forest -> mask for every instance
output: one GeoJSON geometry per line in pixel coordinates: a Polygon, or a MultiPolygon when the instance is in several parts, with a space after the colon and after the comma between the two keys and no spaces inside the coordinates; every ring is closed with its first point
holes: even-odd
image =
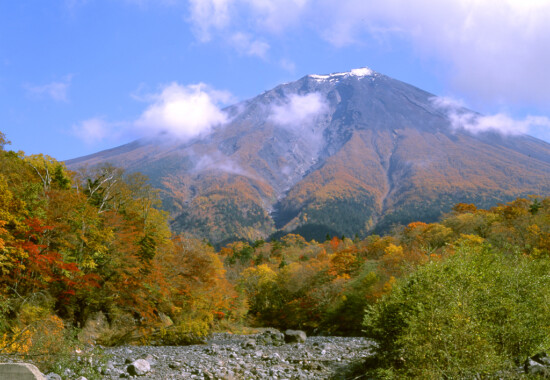
{"type": "Polygon", "coordinates": [[[416,222],[396,227],[386,236],[371,235],[363,239],[327,235],[322,241],[308,241],[295,233],[270,241],[233,242],[216,251],[208,242],[169,231],[170,216],[161,209],[161,193],[149,185],[146,177],[107,165],[72,172],[53,157],[10,151],[8,138],[0,132],[0,355],[32,355],[45,369],[60,365],[65,353],[83,344],[110,345],[124,344],[175,345],[198,343],[212,331],[242,332],[253,326],[302,329],[310,334],[364,335],[376,342],[375,360],[364,369],[375,378],[461,378],[510,371],[525,359],[550,347],[550,197],[531,195],[487,209],[479,209],[473,204],[458,204],[437,223],[416,222]],[[107,319],[104,328],[91,330],[87,326],[100,315],[107,319]]]}

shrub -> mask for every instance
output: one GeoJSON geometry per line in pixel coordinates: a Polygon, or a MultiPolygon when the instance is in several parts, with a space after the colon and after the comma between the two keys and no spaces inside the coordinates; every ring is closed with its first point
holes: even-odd
{"type": "Polygon", "coordinates": [[[205,317],[203,318],[191,318],[181,321],[175,325],[166,328],[162,328],[156,333],[151,336],[151,339],[148,343],[156,345],[170,345],[174,346],[196,344],[203,343],[210,332],[211,318],[205,317]]]}
{"type": "Polygon", "coordinates": [[[380,368],[376,370],[377,377],[466,378],[493,375],[499,371],[512,371],[529,356],[550,348],[549,334],[550,318],[550,262],[546,259],[535,260],[519,255],[505,255],[495,251],[487,245],[471,245],[458,248],[457,253],[445,260],[430,262],[396,284],[391,293],[382,298],[378,304],[367,308],[363,325],[365,333],[377,343],[376,355],[380,368]]]}

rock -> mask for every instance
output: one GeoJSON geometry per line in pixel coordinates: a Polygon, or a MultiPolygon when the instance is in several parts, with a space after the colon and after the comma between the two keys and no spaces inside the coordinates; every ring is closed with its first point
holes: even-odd
{"type": "Polygon", "coordinates": [[[146,353],[139,356],[139,359],[142,359],[148,361],[151,366],[155,364],[157,359],[154,355],[146,353]]]}
{"type": "Polygon", "coordinates": [[[550,358],[544,351],[533,356],[531,359],[537,362],[546,366],[550,366],[550,358]]]}
{"type": "MultiPolygon", "coordinates": [[[[353,363],[362,363],[370,353],[371,345],[366,338],[323,337],[315,336],[308,337],[305,343],[277,345],[285,335],[275,329],[270,329],[254,335],[223,334],[214,333],[205,345],[171,346],[129,346],[107,347],[103,349],[105,354],[109,355],[100,378],[105,379],[129,378],[154,380],[187,379],[204,380],[208,378],[228,380],[247,379],[253,380],[268,379],[319,379],[342,378],[342,371],[353,363]],[[124,364],[126,358],[140,359],[148,362],[152,357],[155,362],[147,373],[139,377],[135,372],[129,373],[128,366],[134,362],[124,364]],[[252,346],[245,349],[247,340],[253,340],[252,346]],[[263,339],[271,343],[267,344],[260,343],[263,339]]],[[[74,380],[80,375],[73,372],[70,376],[59,373],[62,377],[74,380]]]]}
{"type": "Polygon", "coordinates": [[[159,312],[159,318],[162,325],[165,328],[172,326],[174,324],[171,318],[165,314],[161,312],[160,314],[159,312]]]}
{"type": "Polygon", "coordinates": [[[0,363],[0,379],[6,379],[29,380],[44,380],[46,379],[43,374],[39,371],[37,367],[32,364],[26,363],[0,363]]]}
{"type": "Polygon", "coordinates": [[[66,377],[72,377],[74,373],[73,372],[70,368],[66,368],[63,373],[66,377]]]}
{"type": "Polygon", "coordinates": [[[281,332],[275,329],[269,329],[256,336],[256,341],[258,344],[279,346],[285,344],[284,336],[281,332]]]}
{"type": "Polygon", "coordinates": [[[51,372],[47,374],[46,377],[47,380],[62,380],[62,377],[55,373],[51,372]]]}
{"type": "Polygon", "coordinates": [[[127,367],[127,371],[130,375],[135,376],[143,376],[152,370],[149,362],[146,360],[142,359],[138,359],[132,363],[127,367]]]}
{"type": "Polygon", "coordinates": [[[303,343],[306,341],[307,337],[306,333],[304,331],[298,330],[292,330],[288,329],[290,330],[286,330],[284,334],[284,338],[286,343],[303,343]]]}
{"type": "Polygon", "coordinates": [[[111,375],[122,378],[129,377],[129,374],[126,372],[122,370],[117,368],[117,369],[111,371],[111,375]]]}
{"type": "Polygon", "coordinates": [[[532,375],[541,376],[545,378],[550,378],[550,372],[549,368],[542,364],[536,361],[531,358],[530,358],[525,361],[524,367],[525,373],[532,375]]]}
{"type": "Polygon", "coordinates": [[[180,362],[176,361],[172,362],[171,362],[168,364],[169,368],[174,369],[178,369],[182,367],[182,364],[180,362]]]}
{"type": "Polygon", "coordinates": [[[252,339],[247,339],[246,341],[242,343],[242,347],[246,349],[247,348],[252,348],[256,347],[257,343],[256,340],[252,339]]]}

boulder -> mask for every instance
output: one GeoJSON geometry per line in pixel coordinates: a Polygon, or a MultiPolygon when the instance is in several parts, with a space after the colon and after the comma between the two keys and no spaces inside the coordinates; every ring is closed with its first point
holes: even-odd
{"type": "Polygon", "coordinates": [[[143,376],[147,374],[147,373],[151,371],[151,367],[150,364],[147,360],[143,359],[140,359],[136,360],[127,367],[127,371],[130,375],[135,376],[143,376]]]}
{"type": "Polygon", "coordinates": [[[141,359],[146,360],[151,366],[156,364],[156,362],[158,358],[151,354],[143,354],[138,358],[141,359]]]}
{"type": "Polygon", "coordinates": [[[286,343],[303,343],[306,341],[307,337],[306,333],[304,331],[298,330],[290,330],[290,329],[285,331],[284,335],[284,339],[286,343]]]}
{"type": "Polygon", "coordinates": [[[279,331],[275,329],[269,329],[261,333],[256,336],[256,340],[257,344],[264,345],[270,345],[279,346],[285,344],[285,339],[284,334],[279,331]]]}
{"type": "Polygon", "coordinates": [[[29,380],[46,380],[43,374],[39,371],[37,367],[31,364],[25,363],[0,363],[0,379],[6,379],[29,380]]]}

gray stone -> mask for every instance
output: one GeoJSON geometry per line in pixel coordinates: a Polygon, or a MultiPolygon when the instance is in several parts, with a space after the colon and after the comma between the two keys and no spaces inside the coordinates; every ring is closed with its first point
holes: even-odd
{"type": "Polygon", "coordinates": [[[62,380],[62,377],[59,375],[55,373],[51,372],[46,375],[46,379],[49,380],[62,380]]]}
{"type": "Polygon", "coordinates": [[[149,372],[150,372],[151,368],[150,363],[147,361],[143,359],[138,359],[132,363],[127,367],[127,371],[130,375],[135,376],[143,376],[149,372]]]}
{"type": "Polygon", "coordinates": [[[256,340],[257,344],[279,346],[285,344],[285,339],[284,334],[279,331],[275,329],[269,329],[257,335],[256,340]]]}
{"type": "Polygon", "coordinates": [[[306,333],[304,331],[298,330],[292,330],[288,329],[290,330],[286,330],[284,334],[284,338],[286,343],[303,343],[306,341],[307,337],[306,333]]]}
{"type": "Polygon", "coordinates": [[[70,368],[66,368],[63,373],[66,377],[72,377],[74,373],[70,368]]]}
{"type": "Polygon", "coordinates": [[[151,366],[155,364],[156,364],[157,358],[155,358],[155,356],[151,354],[144,354],[139,357],[139,359],[141,359],[146,360],[151,366]]]}
{"type": "Polygon", "coordinates": [[[182,364],[180,362],[176,361],[172,362],[171,362],[168,364],[169,368],[174,369],[178,369],[182,367],[182,364]]]}
{"type": "Polygon", "coordinates": [[[550,378],[550,373],[549,369],[540,363],[537,362],[531,359],[527,359],[526,363],[525,364],[525,371],[527,374],[541,376],[546,378],[550,378]]]}
{"type": "Polygon", "coordinates": [[[31,364],[25,363],[0,363],[0,379],[6,379],[29,380],[46,380],[43,374],[39,371],[37,367],[31,364]]]}
{"type": "Polygon", "coordinates": [[[549,365],[550,367],[550,357],[544,352],[532,356],[534,357],[530,358],[535,361],[548,367],[549,365]]]}
{"type": "Polygon", "coordinates": [[[252,348],[256,347],[256,340],[252,339],[247,339],[242,345],[243,348],[252,348]]]}

